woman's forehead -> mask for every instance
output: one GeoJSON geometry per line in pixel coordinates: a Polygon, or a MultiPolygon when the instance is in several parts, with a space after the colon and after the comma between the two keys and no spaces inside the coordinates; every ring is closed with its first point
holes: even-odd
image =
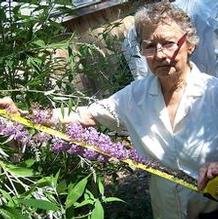
{"type": "Polygon", "coordinates": [[[172,22],[161,22],[154,26],[152,25],[151,27],[147,26],[147,30],[143,36],[144,39],[154,40],[157,39],[174,38],[176,39],[181,36],[184,32],[181,28],[175,21],[170,21],[172,22]]]}

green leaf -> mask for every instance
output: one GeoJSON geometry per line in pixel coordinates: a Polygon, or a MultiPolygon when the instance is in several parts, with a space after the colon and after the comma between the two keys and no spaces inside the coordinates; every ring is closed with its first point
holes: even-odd
{"type": "Polygon", "coordinates": [[[89,200],[85,200],[80,203],[76,203],[78,202],[74,203],[74,207],[77,208],[82,207],[86,205],[93,205],[94,203],[94,201],[90,199],[89,200]]]}
{"type": "Polygon", "coordinates": [[[56,189],[58,194],[62,195],[63,194],[67,194],[66,190],[67,192],[67,184],[65,180],[61,180],[63,181],[59,182],[56,189]]]}
{"type": "Polygon", "coordinates": [[[98,187],[99,191],[102,196],[104,195],[104,186],[101,180],[101,177],[98,177],[97,180],[98,187]]]}
{"type": "Polygon", "coordinates": [[[39,47],[45,47],[45,42],[44,41],[39,39],[39,40],[34,41],[31,43],[39,47]]]}
{"type": "Polygon", "coordinates": [[[68,117],[72,111],[73,106],[73,102],[71,98],[70,98],[68,102],[68,117]]]}
{"type": "Polygon", "coordinates": [[[68,193],[68,194],[65,204],[66,204],[66,208],[68,208],[72,206],[83,194],[87,184],[88,180],[88,177],[90,176],[88,176],[86,177],[80,181],[72,188],[70,190],[68,193]]]}
{"type": "Polygon", "coordinates": [[[2,142],[3,145],[8,143],[12,141],[14,139],[14,135],[9,136],[4,142],[2,142]]]}
{"type": "MultiPolygon", "coordinates": [[[[41,69],[40,67],[42,63],[42,60],[38,58],[29,57],[27,60],[27,65],[32,68],[38,73],[41,73],[41,69]]],[[[38,78],[34,78],[33,82],[34,80],[38,81],[36,79],[38,78]]],[[[31,82],[32,84],[34,83],[32,82],[31,82]]]]}
{"type": "Polygon", "coordinates": [[[36,161],[33,159],[27,159],[29,160],[25,160],[24,162],[26,166],[27,167],[31,167],[36,161]]]}
{"type": "Polygon", "coordinates": [[[1,147],[0,150],[0,157],[4,157],[5,158],[9,157],[9,155],[5,153],[2,149],[1,147]]]}
{"type": "Polygon", "coordinates": [[[44,177],[40,179],[37,181],[32,185],[31,186],[28,191],[25,192],[21,195],[25,195],[22,197],[26,196],[25,197],[33,193],[36,189],[46,187],[50,187],[51,189],[52,183],[52,176],[48,176],[50,177],[44,177]]]}
{"type": "Polygon", "coordinates": [[[23,213],[19,210],[14,208],[4,207],[5,208],[0,208],[0,215],[4,216],[2,217],[6,219],[8,218],[9,219],[28,219],[28,217],[22,214],[23,213]]]}
{"type": "Polygon", "coordinates": [[[34,207],[32,208],[40,209],[49,210],[56,211],[60,210],[58,206],[55,204],[46,200],[32,199],[18,199],[19,203],[23,204],[29,207],[34,207]]]}
{"type": "Polygon", "coordinates": [[[50,176],[46,177],[44,177],[38,180],[36,183],[37,186],[42,187],[47,186],[51,186],[52,184],[52,177],[50,176]]]}
{"type": "Polygon", "coordinates": [[[107,197],[102,200],[107,203],[109,202],[113,202],[116,201],[126,203],[126,202],[121,199],[120,199],[116,197],[107,197]]]}
{"type": "MultiPolygon", "coordinates": [[[[11,197],[8,192],[7,192],[4,190],[0,189],[1,198],[2,197],[3,197],[7,200],[9,200],[7,201],[11,203],[9,204],[13,203],[13,201],[11,197]]],[[[7,204],[8,206],[8,203],[7,204]]],[[[11,205],[11,207],[12,207],[12,206],[11,205]]]]}
{"type": "Polygon", "coordinates": [[[61,114],[64,119],[65,114],[64,116],[65,113],[63,112],[65,111],[64,108],[64,103],[61,103],[61,114]]]}
{"type": "Polygon", "coordinates": [[[87,189],[86,190],[84,196],[85,200],[90,200],[88,199],[95,200],[95,198],[93,194],[87,189]]]}
{"type": "Polygon", "coordinates": [[[13,208],[7,208],[8,211],[12,214],[13,214],[13,218],[16,219],[28,219],[29,217],[28,218],[25,214],[24,216],[23,213],[21,210],[13,208]]]}
{"type": "Polygon", "coordinates": [[[0,208],[0,215],[2,215],[4,219],[9,219],[13,218],[13,215],[8,211],[2,208],[0,208]]]}
{"type": "Polygon", "coordinates": [[[6,164],[5,167],[6,171],[7,171],[13,175],[17,176],[18,177],[29,177],[34,175],[33,170],[28,168],[19,167],[11,164],[6,164]]]}
{"type": "Polygon", "coordinates": [[[66,49],[67,47],[68,42],[62,41],[63,42],[56,43],[52,43],[48,45],[47,44],[47,48],[54,48],[59,49],[57,48],[63,49],[61,48],[66,49]]]}
{"type": "Polygon", "coordinates": [[[91,215],[91,219],[104,219],[104,211],[103,207],[101,203],[97,198],[96,200],[94,210],[93,210],[91,215]]]}
{"type": "Polygon", "coordinates": [[[68,47],[68,55],[70,58],[73,54],[72,49],[69,45],[68,47]]]}
{"type": "Polygon", "coordinates": [[[61,97],[56,96],[52,98],[54,99],[52,100],[59,101],[66,101],[70,98],[66,97],[63,97],[59,96],[61,97]]]}
{"type": "Polygon", "coordinates": [[[56,91],[54,90],[47,90],[49,91],[45,91],[44,94],[46,96],[51,95],[56,91]]]}
{"type": "Polygon", "coordinates": [[[55,188],[57,187],[57,182],[60,174],[60,170],[56,173],[55,177],[52,177],[52,187],[55,188]]]}

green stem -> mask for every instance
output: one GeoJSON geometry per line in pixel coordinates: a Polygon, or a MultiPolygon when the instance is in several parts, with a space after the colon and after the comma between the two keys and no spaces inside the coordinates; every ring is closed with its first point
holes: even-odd
{"type": "Polygon", "coordinates": [[[0,92],[23,92],[38,93],[42,93],[46,96],[57,96],[61,97],[74,98],[78,98],[88,100],[94,100],[92,101],[97,100],[93,97],[79,96],[75,95],[71,95],[56,93],[52,93],[52,89],[51,92],[51,94],[46,94],[50,92],[51,91],[42,91],[38,90],[24,89],[9,89],[7,90],[0,90],[0,92]]]}

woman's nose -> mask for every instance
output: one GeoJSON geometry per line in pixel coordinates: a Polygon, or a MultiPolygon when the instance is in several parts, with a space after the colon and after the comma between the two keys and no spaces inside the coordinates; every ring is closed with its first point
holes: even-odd
{"type": "Polygon", "coordinates": [[[167,56],[165,52],[164,51],[164,50],[160,44],[157,44],[156,52],[155,57],[158,59],[166,58],[167,56]]]}

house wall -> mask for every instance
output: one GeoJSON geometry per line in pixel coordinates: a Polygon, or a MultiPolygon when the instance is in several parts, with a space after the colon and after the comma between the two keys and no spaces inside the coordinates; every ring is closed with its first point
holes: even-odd
{"type": "Polygon", "coordinates": [[[115,2],[117,1],[113,1],[107,0],[109,1],[104,1],[96,5],[95,7],[93,6],[86,7],[76,10],[74,15],[73,16],[68,18],[68,20],[63,23],[67,28],[69,31],[74,32],[81,34],[91,29],[92,30],[101,27],[106,24],[120,20],[126,17],[127,16],[134,14],[138,7],[143,4],[144,0],[138,1],[127,1],[123,3],[115,4],[110,2],[115,2]]]}

